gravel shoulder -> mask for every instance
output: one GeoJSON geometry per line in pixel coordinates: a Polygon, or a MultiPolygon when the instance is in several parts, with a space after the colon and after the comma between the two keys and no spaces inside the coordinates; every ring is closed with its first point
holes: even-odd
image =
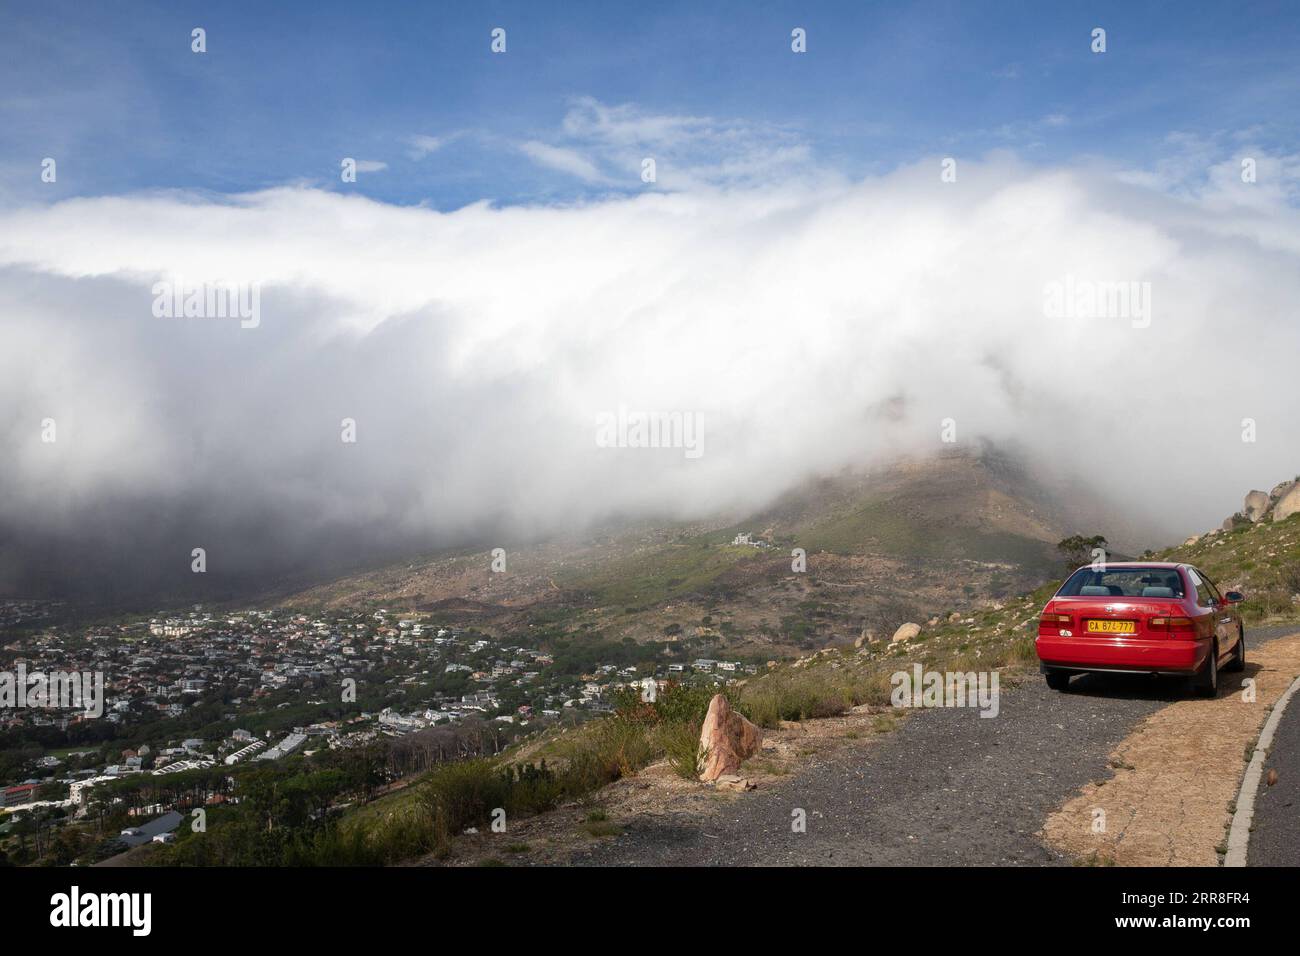
{"type": "Polygon", "coordinates": [[[1226,836],[1249,757],[1273,706],[1300,672],[1300,633],[1249,645],[1245,671],[1222,673],[1218,697],[1209,700],[1193,696],[1166,706],[1140,723],[1112,754],[1113,777],[1090,784],[1047,820],[1043,835],[1051,844],[1078,857],[1128,866],[1218,866],[1228,846],[1226,836]]]}
{"type": "MultiPolygon", "coordinates": [[[[983,719],[973,707],[916,711],[888,735],[813,758],[797,772],[737,798],[707,815],[669,808],[610,818],[623,826],[620,835],[573,851],[572,863],[598,865],[1045,865],[1081,863],[1080,857],[1046,844],[1038,834],[1049,816],[1091,782],[1110,779],[1112,753],[1143,719],[1186,697],[1181,681],[1126,675],[1091,675],[1076,679],[1070,694],[1052,692],[1036,677],[1002,692],[999,716],[983,719]],[[792,825],[805,815],[806,833],[792,825]]],[[[1250,647],[1298,631],[1290,626],[1248,631],[1250,647]]]]}

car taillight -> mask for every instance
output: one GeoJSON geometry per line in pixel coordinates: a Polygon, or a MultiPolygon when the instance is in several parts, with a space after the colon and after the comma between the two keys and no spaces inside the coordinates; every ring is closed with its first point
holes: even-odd
{"type": "Polygon", "coordinates": [[[1194,631],[1194,623],[1190,618],[1179,616],[1156,616],[1149,619],[1149,625],[1152,630],[1164,631],[1174,633],[1194,631]]]}
{"type": "Polygon", "coordinates": [[[1063,626],[1068,627],[1072,620],[1070,615],[1053,613],[1041,615],[1039,625],[1040,632],[1044,630],[1054,632],[1063,626]]]}

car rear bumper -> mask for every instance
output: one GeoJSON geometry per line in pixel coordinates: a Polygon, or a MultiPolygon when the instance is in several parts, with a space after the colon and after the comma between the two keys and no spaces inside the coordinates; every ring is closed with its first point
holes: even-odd
{"type": "Polygon", "coordinates": [[[1095,670],[1146,673],[1194,674],[1202,667],[1211,647],[1210,640],[1071,638],[1041,636],[1036,639],[1036,649],[1043,669],[1088,671],[1095,670]]]}

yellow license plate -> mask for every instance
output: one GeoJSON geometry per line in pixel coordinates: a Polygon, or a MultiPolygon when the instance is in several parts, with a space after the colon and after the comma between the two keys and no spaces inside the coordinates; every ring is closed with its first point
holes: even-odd
{"type": "Polygon", "coordinates": [[[1090,633],[1135,634],[1135,622],[1114,620],[1088,620],[1086,630],[1090,633]]]}

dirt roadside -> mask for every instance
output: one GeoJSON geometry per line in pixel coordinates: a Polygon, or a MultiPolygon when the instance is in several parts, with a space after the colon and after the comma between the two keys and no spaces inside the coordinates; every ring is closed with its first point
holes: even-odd
{"type": "Polygon", "coordinates": [[[1244,675],[1223,674],[1221,694],[1213,702],[1188,698],[1183,681],[1127,675],[1086,675],[1075,680],[1068,694],[1050,690],[1036,673],[1005,682],[998,719],[982,719],[974,708],[929,708],[893,721],[896,711],[859,713],[784,726],[770,733],[764,750],[741,769],[758,787],[752,792],[724,792],[676,777],[666,765],[654,765],[583,800],[533,818],[510,821],[506,833],[483,832],[460,837],[451,859],[417,861],[426,865],[656,865],[687,866],[812,865],[1075,865],[1088,862],[1138,865],[1215,864],[1245,760],[1272,702],[1300,668],[1300,629],[1292,626],[1259,627],[1249,634],[1248,669],[1244,675]],[[1254,679],[1257,699],[1248,704],[1240,696],[1242,677],[1254,679]],[[1106,833],[1092,833],[1094,807],[1106,811],[1106,833]],[[806,811],[806,830],[792,830],[792,811],[806,811]]]}
{"type": "Polygon", "coordinates": [[[1217,866],[1245,765],[1272,706],[1300,672],[1300,634],[1292,634],[1249,649],[1246,671],[1239,674],[1222,674],[1219,696],[1212,700],[1188,699],[1174,702],[1147,717],[1112,751],[1110,763],[1115,775],[1089,784],[1047,819],[1041,834],[1047,844],[1082,861],[1129,866],[1217,866]],[[1254,700],[1248,699],[1249,682],[1254,682],[1254,700]]]}
{"type": "MultiPolygon", "coordinates": [[[[484,831],[459,837],[453,855],[444,861],[432,856],[416,861],[416,865],[480,866],[507,863],[514,865],[562,865],[571,863],[573,855],[623,832],[623,821],[657,817],[669,812],[688,814],[702,821],[748,798],[748,793],[718,789],[679,777],[664,759],[602,789],[585,801],[571,803],[544,814],[508,822],[507,835],[484,831]]],[[[907,716],[891,709],[863,705],[842,716],[801,722],[784,722],[780,728],[765,731],[761,751],[743,764],[744,778],[756,789],[766,790],[806,767],[810,761],[839,754],[847,749],[868,746],[897,729],[907,716]]]]}

